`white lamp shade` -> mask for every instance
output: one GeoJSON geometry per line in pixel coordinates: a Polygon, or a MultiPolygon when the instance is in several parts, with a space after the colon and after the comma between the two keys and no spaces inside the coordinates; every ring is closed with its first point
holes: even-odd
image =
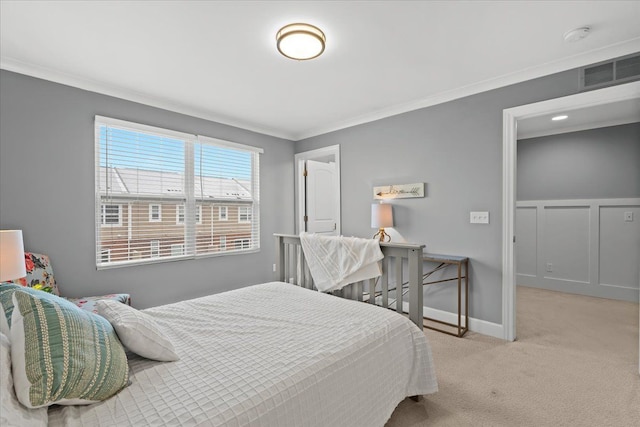
{"type": "Polygon", "coordinates": [[[371,228],[378,228],[393,227],[393,213],[391,204],[381,204],[373,203],[371,209],[371,228]]]}
{"type": "Polygon", "coordinates": [[[0,281],[15,280],[26,276],[22,230],[0,230],[0,281]]]}

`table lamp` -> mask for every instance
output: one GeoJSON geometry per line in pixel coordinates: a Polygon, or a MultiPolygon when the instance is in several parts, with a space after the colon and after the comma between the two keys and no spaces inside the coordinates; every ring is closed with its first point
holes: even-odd
{"type": "Polygon", "coordinates": [[[393,227],[393,212],[391,204],[374,203],[371,207],[371,228],[378,228],[378,232],[372,237],[374,238],[378,237],[381,242],[390,241],[391,237],[384,230],[385,227],[393,227]]]}
{"type": "Polygon", "coordinates": [[[0,282],[11,280],[15,280],[26,276],[22,230],[0,230],[0,282]]]}

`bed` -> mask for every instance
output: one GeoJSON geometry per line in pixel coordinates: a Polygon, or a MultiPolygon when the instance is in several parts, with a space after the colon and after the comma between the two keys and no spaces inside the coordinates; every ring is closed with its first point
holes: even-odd
{"type": "Polygon", "coordinates": [[[199,425],[312,426],[381,426],[386,422],[398,403],[406,397],[431,393],[437,389],[430,349],[422,332],[407,319],[389,310],[342,299],[279,282],[273,282],[197,299],[145,310],[156,320],[173,343],[180,358],[177,362],[159,363],[130,354],[130,375],[132,383],[113,398],[90,406],[61,406],[49,410],[49,426],[199,425]]]}
{"type": "MultiPolygon", "coordinates": [[[[48,426],[128,426],[151,425],[192,426],[381,426],[388,420],[398,403],[407,397],[429,394],[438,390],[430,347],[422,330],[407,317],[382,307],[353,300],[359,295],[356,288],[348,299],[314,291],[307,280],[304,286],[294,286],[290,283],[272,282],[144,310],[157,324],[172,343],[180,359],[174,362],[157,362],[128,352],[130,384],[115,396],[93,405],[51,406],[48,412],[48,426]]],[[[287,250],[280,252],[278,265],[292,267],[304,273],[304,264],[299,268],[283,258],[294,253],[287,250]]]]}

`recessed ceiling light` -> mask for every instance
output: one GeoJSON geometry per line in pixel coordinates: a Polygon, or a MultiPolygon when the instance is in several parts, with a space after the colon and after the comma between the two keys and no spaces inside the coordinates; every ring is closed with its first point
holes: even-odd
{"type": "Polygon", "coordinates": [[[324,33],[318,28],[312,25],[304,23],[293,23],[285,26],[280,29],[276,36],[278,51],[287,58],[298,60],[307,60],[315,58],[321,55],[325,48],[326,39],[324,33]]]}
{"type": "Polygon", "coordinates": [[[584,26],[566,32],[563,37],[565,42],[576,42],[585,38],[589,35],[591,28],[588,26],[584,26]]]}
{"type": "Polygon", "coordinates": [[[567,119],[569,117],[566,115],[560,115],[556,116],[553,116],[551,120],[555,121],[559,121],[567,119]]]}

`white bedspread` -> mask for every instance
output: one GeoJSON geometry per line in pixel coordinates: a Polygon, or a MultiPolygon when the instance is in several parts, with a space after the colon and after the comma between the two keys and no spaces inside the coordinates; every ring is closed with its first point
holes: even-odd
{"type": "Polygon", "coordinates": [[[130,362],[132,384],[109,400],[89,406],[71,406],[50,408],[48,425],[55,426],[316,426],[383,426],[398,403],[407,396],[434,393],[437,387],[430,348],[424,334],[406,318],[386,309],[359,302],[347,300],[283,283],[274,282],[145,310],[155,319],[172,341],[181,360],[175,362],[161,363],[131,355],[130,362]]]}
{"type": "Polygon", "coordinates": [[[379,240],[339,236],[327,236],[302,232],[300,236],[301,245],[316,287],[320,291],[324,292],[341,289],[348,284],[380,276],[381,272],[378,263],[384,256],[379,246],[379,240]]]}

